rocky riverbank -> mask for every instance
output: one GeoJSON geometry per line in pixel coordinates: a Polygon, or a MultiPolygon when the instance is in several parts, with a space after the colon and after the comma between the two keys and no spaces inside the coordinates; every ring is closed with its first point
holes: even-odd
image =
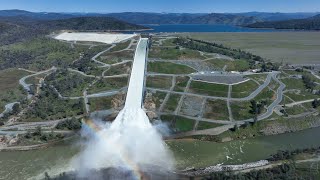
{"type": "Polygon", "coordinates": [[[181,174],[189,176],[194,177],[204,176],[210,174],[214,172],[231,171],[238,171],[255,168],[265,166],[269,164],[269,161],[265,160],[260,160],[260,161],[238,165],[225,165],[219,164],[214,166],[210,166],[205,168],[201,168],[197,169],[193,168],[189,168],[185,170],[181,171],[181,174]]]}

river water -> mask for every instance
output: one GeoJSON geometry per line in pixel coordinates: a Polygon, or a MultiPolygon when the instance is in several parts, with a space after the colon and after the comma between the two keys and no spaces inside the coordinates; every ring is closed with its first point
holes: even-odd
{"type": "MultiPolygon", "coordinates": [[[[177,162],[177,166],[181,169],[188,167],[203,167],[220,163],[231,164],[236,164],[257,161],[265,158],[281,149],[293,149],[320,146],[320,140],[317,138],[320,137],[320,128],[315,128],[298,132],[272,136],[253,138],[254,139],[239,140],[223,143],[206,142],[190,140],[179,140],[167,142],[170,148],[173,152],[177,162]]],[[[46,171],[52,174],[67,170],[71,159],[79,152],[79,143],[75,140],[71,142],[66,142],[56,146],[45,149],[31,151],[17,152],[0,152],[0,179],[18,180],[31,178],[41,174],[42,178],[45,171],[46,171]]]]}

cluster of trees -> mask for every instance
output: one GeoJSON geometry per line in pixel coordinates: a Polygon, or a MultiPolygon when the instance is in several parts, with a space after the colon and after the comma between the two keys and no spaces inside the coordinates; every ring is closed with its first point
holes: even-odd
{"type": "Polygon", "coordinates": [[[250,101],[251,105],[250,107],[251,107],[250,113],[256,116],[260,114],[261,114],[262,110],[267,103],[267,101],[265,100],[261,100],[263,101],[257,102],[256,100],[252,100],[250,101]]]}
{"type": "Polygon", "coordinates": [[[29,131],[27,131],[27,133],[23,136],[27,139],[31,139],[31,138],[35,139],[38,138],[42,141],[45,141],[46,142],[53,139],[60,139],[64,138],[64,135],[60,133],[59,133],[55,135],[54,135],[53,131],[50,133],[44,133],[39,125],[33,132],[29,131]]]}
{"type": "Polygon", "coordinates": [[[312,147],[310,148],[301,149],[291,150],[280,150],[275,154],[272,155],[266,160],[270,161],[274,161],[287,160],[292,159],[295,155],[303,153],[320,153],[320,147],[312,147]]]}
{"type": "Polygon", "coordinates": [[[32,119],[41,120],[56,119],[67,118],[65,117],[71,116],[80,115],[84,113],[84,109],[83,100],[60,100],[57,93],[56,93],[54,89],[47,85],[44,85],[41,89],[41,93],[40,93],[37,101],[33,104],[31,108],[28,108],[28,110],[25,114],[25,119],[32,119]]]}
{"type": "Polygon", "coordinates": [[[296,168],[294,164],[284,164],[282,165],[276,166],[269,169],[255,170],[249,171],[251,172],[242,173],[222,172],[218,172],[212,173],[209,177],[205,177],[204,179],[209,180],[263,180],[284,179],[314,179],[314,175],[310,173],[304,173],[306,174],[298,173],[299,169],[296,168]]]}
{"type": "Polygon", "coordinates": [[[315,108],[319,107],[320,105],[320,100],[316,99],[314,99],[314,101],[312,103],[312,107],[315,108]]]}
{"type": "Polygon", "coordinates": [[[63,129],[74,130],[80,130],[82,125],[81,121],[80,119],[76,119],[74,116],[72,119],[68,119],[60,122],[57,124],[56,129],[65,130],[63,129]]]}
{"type": "Polygon", "coordinates": [[[315,89],[316,84],[313,80],[309,75],[303,75],[302,78],[304,84],[306,88],[307,89],[313,91],[314,87],[315,89]]]}
{"type": "Polygon", "coordinates": [[[22,67],[26,68],[31,67],[34,69],[36,68],[40,70],[46,69],[53,66],[60,67],[65,68],[63,67],[68,67],[70,63],[74,61],[77,58],[79,58],[79,54],[78,49],[72,49],[68,44],[52,39],[44,37],[37,38],[21,43],[13,44],[5,48],[7,49],[0,49],[0,70],[3,69],[17,67],[22,67]]]}
{"type": "Polygon", "coordinates": [[[60,69],[46,77],[46,80],[47,84],[54,86],[59,92],[63,94],[67,94],[71,92],[73,90],[71,89],[76,89],[83,86],[85,84],[89,82],[89,78],[85,78],[84,76],[74,73],[70,73],[67,69],[60,69]]]}

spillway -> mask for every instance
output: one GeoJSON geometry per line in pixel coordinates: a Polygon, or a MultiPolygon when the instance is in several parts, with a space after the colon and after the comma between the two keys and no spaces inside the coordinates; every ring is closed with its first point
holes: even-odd
{"type": "Polygon", "coordinates": [[[148,49],[148,38],[141,38],[138,43],[134,58],[125,105],[123,110],[121,110],[116,118],[112,123],[105,127],[97,128],[91,127],[90,124],[86,124],[88,130],[93,130],[94,135],[92,139],[76,161],[75,161],[77,172],[80,172],[80,177],[86,177],[91,173],[87,170],[94,169],[113,168],[125,170],[131,172],[130,179],[143,179],[144,176],[151,173],[150,168],[159,172],[161,169],[162,174],[165,174],[174,168],[174,161],[171,153],[167,147],[158,131],[153,127],[142,107],[144,90],[144,81],[146,69],[148,49]]]}
{"type": "Polygon", "coordinates": [[[148,39],[146,38],[141,38],[137,46],[136,50],[130,78],[127,95],[125,105],[125,109],[130,108],[141,108],[143,100],[144,85],[144,81],[146,65],[148,48],[148,39]]]}

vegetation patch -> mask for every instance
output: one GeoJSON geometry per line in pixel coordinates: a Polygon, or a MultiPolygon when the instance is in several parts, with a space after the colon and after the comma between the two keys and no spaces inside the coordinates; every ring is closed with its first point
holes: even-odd
{"type": "Polygon", "coordinates": [[[146,85],[147,87],[163,89],[170,89],[170,88],[172,85],[172,77],[164,76],[148,76],[147,78],[146,85]]]}
{"type": "Polygon", "coordinates": [[[117,45],[111,49],[110,52],[113,52],[122,50],[126,49],[129,45],[131,41],[132,40],[127,40],[127,41],[115,44],[117,45]]]}
{"type": "Polygon", "coordinates": [[[91,98],[89,99],[90,109],[91,112],[103,110],[107,110],[112,108],[112,101],[114,98],[114,96],[111,96],[107,97],[91,98]]]}
{"type": "Polygon", "coordinates": [[[108,64],[112,64],[120,62],[124,60],[133,60],[134,58],[134,51],[130,50],[124,50],[126,51],[114,52],[107,52],[104,54],[100,56],[99,55],[99,60],[103,62],[108,64]]]}
{"type": "Polygon", "coordinates": [[[179,101],[181,97],[181,95],[175,94],[170,94],[169,98],[165,105],[164,110],[166,112],[174,112],[178,105],[179,101]]]}
{"type": "Polygon", "coordinates": [[[167,74],[189,74],[195,72],[195,70],[187,66],[173,63],[169,62],[148,62],[148,72],[162,73],[167,74]]]}
{"type": "Polygon", "coordinates": [[[253,91],[257,89],[259,85],[255,82],[251,80],[250,80],[248,81],[247,81],[243,83],[235,85],[232,86],[232,91],[231,96],[234,98],[243,98],[249,96],[253,91]]]}
{"type": "Polygon", "coordinates": [[[152,93],[152,100],[156,105],[156,109],[159,110],[159,108],[163,102],[163,101],[165,98],[167,94],[168,93],[162,92],[156,91],[158,92],[152,93]]]}
{"type": "Polygon", "coordinates": [[[289,107],[285,107],[285,111],[287,115],[296,115],[301,114],[307,111],[300,105],[294,105],[296,106],[289,107]]]}
{"type": "Polygon", "coordinates": [[[170,126],[173,130],[176,133],[189,131],[193,130],[195,122],[194,120],[186,118],[180,116],[170,115],[163,115],[159,118],[163,121],[166,122],[168,122],[170,126]]]}
{"type": "Polygon", "coordinates": [[[86,77],[78,73],[67,71],[69,70],[63,69],[62,70],[58,70],[55,72],[46,77],[46,84],[51,85],[56,88],[61,95],[67,97],[71,96],[75,97],[82,96],[84,90],[89,84],[91,82],[95,79],[93,78],[86,77]]]}
{"type": "Polygon", "coordinates": [[[84,104],[82,99],[74,100],[65,100],[59,99],[58,95],[57,94],[53,89],[46,85],[41,88],[41,91],[37,100],[34,104],[32,104],[30,108],[29,108],[21,119],[24,121],[36,121],[53,120],[80,115],[84,114],[84,104]]]}
{"type": "Polygon", "coordinates": [[[42,70],[47,69],[53,66],[60,67],[66,67],[71,64],[74,60],[79,59],[80,53],[83,52],[83,49],[73,48],[68,44],[50,38],[46,38],[37,38],[25,42],[13,44],[12,45],[3,47],[0,51],[0,69],[10,68],[18,66],[38,71],[38,70],[42,70]]]}
{"type": "Polygon", "coordinates": [[[204,114],[203,117],[208,119],[221,120],[227,120],[229,119],[229,115],[226,101],[222,100],[208,100],[205,106],[204,114]]]}
{"type": "Polygon", "coordinates": [[[0,113],[2,113],[6,104],[11,103],[16,101],[20,101],[25,98],[26,98],[26,93],[23,89],[19,84],[19,79],[25,76],[31,74],[29,73],[21,70],[15,69],[8,69],[6,70],[1,70],[0,73],[0,93],[1,91],[0,98],[0,113]]]}
{"type": "Polygon", "coordinates": [[[246,77],[257,81],[261,84],[262,84],[266,81],[267,75],[268,74],[255,74],[251,75],[244,76],[246,77]]]}
{"type": "Polygon", "coordinates": [[[228,88],[230,88],[226,85],[220,84],[208,83],[197,81],[192,81],[190,85],[189,91],[193,93],[201,94],[211,96],[223,97],[227,97],[228,95],[228,88]]]}
{"type": "Polygon", "coordinates": [[[206,62],[212,65],[213,65],[213,67],[220,69],[224,69],[222,68],[226,67],[226,71],[241,71],[239,72],[248,71],[246,70],[250,69],[250,64],[245,60],[237,60],[219,59],[209,59],[211,60],[206,60],[206,62]]]}
{"type": "Polygon", "coordinates": [[[111,66],[110,69],[109,69],[103,74],[106,76],[118,75],[123,74],[128,74],[131,70],[132,62],[126,62],[128,63],[120,64],[115,66],[111,66]]]}
{"type": "Polygon", "coordinates": [[[174,89],[174,91],[180,92],[184,92],[185,89],[187,85],[190,78],[186,76],[182,76],[184,77],[176,77],[176,83],[174,89]]]}
{"type": "Polygon", "coordinates": [[[128,77],[118,77],[116,78],[109,78],[105,79],[103,78],[98,80],[94,85],[89,88],[88,93],[89,94],[99,93],[100,92],[113,90],[117,90],[121,88],[126,87],[128,82],[128,77]]]}
{"type": "Polygon", "coordinates": [[[149,54],[149,58],[161,59],[176,60],[190,60],[188,59],[196,60],[198,59],[201,60],[206,58],[200,54],[200,52],[194,50],[186,49],[180,49],[178,46],[174,48],[175,47],[156,47],[154,46],[150,49],[149,54]]]}
{"type": "Polygon", "coordinates": [[[212,122],[199,121],[197,128],[197,130],[201,130],[215,128],[221,126],[221,124],[211,123],[212,122]]]}
{"type": "Polygon", "coordinates": [[[230,103],[233,115],[233,118],[236,120],[244,120],[249,119],[254,117],[254,114],[250,113],[251,107],[251,103],[247,101],[236,102],[234,101],[230,103]]]}

